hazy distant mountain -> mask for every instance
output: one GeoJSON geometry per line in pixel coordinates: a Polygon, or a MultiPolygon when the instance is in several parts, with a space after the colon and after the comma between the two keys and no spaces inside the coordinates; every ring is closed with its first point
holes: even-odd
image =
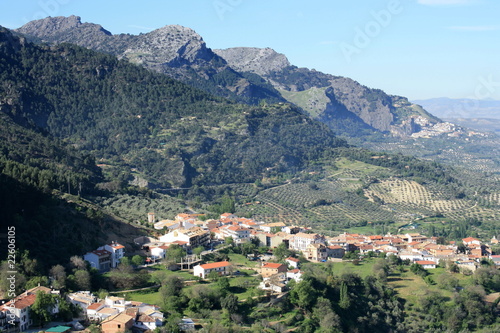
{"type": "Polygon", "coordinates": [[[434,99],[418,100],[411,101],[420,105],[433,114],[441,118],[487,118],[500,119],[500,101],[494,100],[455,99],[444,98],[432,98],[434,99]]]}
{"type": "Polygon", "coordinates": [[[302,108],[313,118],[322,121],[338,133],[350,136],[380,132],[389,133],[398,136],[407,136],[422,129],[422,123],[432,125],[441,122],[418,106],[411,103],[404,97],[390,96],[380,90],[368,88],[349,78],[335,76],[304,68],[299,68],[291,65],[286,56],[268,48],[263,49],[242,47],[213,51],[207,47],[201,36],[191,29],[176,25],[166,26],[148,33],[135,36],[126,34],[114,35],[99,25],[90,23],[82,23],[79,16],[48,18],[30,22],[16,30],[33,41],[55,43],[68,42],[112,54],[148,68],[168,75],[213,94],[230,98],[237,101],[252,104],[261,102],[274,103],[286,100],[302,108]],[[415,120],[420,115],[420,121],[415,120]]]}

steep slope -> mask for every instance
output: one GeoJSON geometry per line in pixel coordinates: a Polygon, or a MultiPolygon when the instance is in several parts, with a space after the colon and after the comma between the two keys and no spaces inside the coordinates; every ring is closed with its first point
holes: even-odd
{"type": "MultiPolygon", "coordinates": [[[[2,206],[0,213],[0,220],[3,227],[11,226],[15,228],[16,236],[16,248],[22,252],[28,249],[32,258],[36,258],[43,269],[62,262],[67,262],[72,255],[81,255],[106,241],[119,240],[128,246],[132,243],[133,235],[141,234],[141,231],[115,218],[104,213],[96,206],[86,201],[80,197],[95,193],[97,182],[102,181],[101,170],[96,166],[94,158],[87,154],[83,154],[44,133],[17,124],[3,112],[0,112],[0,199],[2,206]]],[[[6,259],[7,251],[1,251],[0,260],[6,259]]],[[[2,104],[0,108],[5,112],[6,105],[2,104]]]]}
{"type": "Polygon", "coordinates": [[[284,104],[258,108],[240,105],[212,96],[169,78],[113,57],[68,44],[46,47],[38,47],[12,37],[8,31],[2,30],[0,37],[0,73],[3,84],[0,88],[0,100],[7,106],[3,111],[19,123],[30,123],[42,128],[82,150],[96,154],[102,164],[117,165],[130,174],[137,171],[154,184],[161,187],[189,186],[193,184],[215,184],[252,181],[266,173],[276,173],[300,170],[311,161],[330,154],[334,147],[345,145],[344,141],[338,139],[324,125],[309,119],[296,108],[284,104]]]}
{"type": "Polygon", "coordinates": [[[415,122],[415,118],[420,117],[428,120],[429,124],[441,122],[418,106],[411,103],[404,97],[390,96],[380,90],[368,88],[349,78],[335,76],[304,68],[300,68],[290,65],[285,56],[270,49],[244,48],[240,47],[213,51],[227,61],[229,65],[239,71],[259,74],[280,91],[283,97],[307,111],[312,117],[320,120],[325,123],[336,132],[352,136],[375,131],[389,132],[397,136],[407,136],[421,129],[421,125],[415,122]]]}
{"type": "Polygon", "coordinates": [[[80,17],[76,16],[68,17],[52,17],[27,23],[16,31],[26,36],[31,40],[36,42],[61,43],[66,42],[115,55],[158,72],[163,73],[211,93],[220,96],[228,97],[245,103],[256,104],[263,99],[275,102],[284,101],[275,89],[258,78],[244,76],[230,68],[226,62],[207,47],[201,36],[191,29],[177,25],[169,25],[145,34],[137,35],[122,34],[114,35],[99,25],[90,23],[82,23],[80,17]]]}

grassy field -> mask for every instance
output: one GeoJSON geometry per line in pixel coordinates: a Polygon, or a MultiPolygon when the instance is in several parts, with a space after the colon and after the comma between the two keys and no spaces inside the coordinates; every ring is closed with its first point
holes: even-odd
{"type": "Polygon", "coordinates": [[[154,292],[150,290],[151,291],[143,291],[126,293],[125,296],[127,300],[136,301],[137,301],[149,304],[160,305],[160,294],[158,291],[154,291],[154,292]]]}
{"type": "Polygon", "coordinates": [[[245,269],[242,267],[249,268],[255,268],[259,265],[256,261],[252,261],[247,258],[247,257],[240,254],[230,253],[228,255],[230,261],[236,269],[237,269],[241,271],[240,267],[241,268],[245,269]]]}
{"type": "Polygon", "coordinates": [[[363,278],[367,276],[372,274],[374,265],[376,261],[376,257],[372,259],[366,259],[361,261],[356,265],[351,261],[347,261],[337,262],[333,263],[333,270],[336,275],[341,275],[345,273],[355,273],[359,275],[363,278]]]}

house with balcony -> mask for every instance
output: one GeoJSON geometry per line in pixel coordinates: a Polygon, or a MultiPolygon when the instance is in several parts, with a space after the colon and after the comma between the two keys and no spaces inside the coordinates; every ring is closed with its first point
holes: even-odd
{"type": "Polygon", "coordinates": [[[84,260],[85,260],[90,263],[91,267],[95,268],[96,269],[100,272],[105,272],[110,270],[111,266],[111,252],[108,251],[104,249],[98,249],[87,253],[83,255],[84,260]]]}

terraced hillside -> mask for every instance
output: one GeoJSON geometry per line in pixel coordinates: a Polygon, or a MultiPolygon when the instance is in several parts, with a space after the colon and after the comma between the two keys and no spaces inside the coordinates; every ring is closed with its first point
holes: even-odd
{"type": "Polygon", "coordinates": [[[461,221],[472,219],[487,222],[500,221],[500,192],[493,186],[481,185],[477,179],[462,179],[470,184],[468,193],[457,193],[453,187],[443,187],[436,183],[417,181],[396,176],[391,169],[342,158],[334,164],[325,167],[322,175],[312,174],[318,178],[295,179],[286,184],[269,188],[259,192],[252,202],[238,208],[240,214],[246,214],[265,221],[280,221],[312,227],[318,230],[341,230],[372,225],[389,224],[401,225],[414,221],[436,216],[448,221],[461,221]]]}

